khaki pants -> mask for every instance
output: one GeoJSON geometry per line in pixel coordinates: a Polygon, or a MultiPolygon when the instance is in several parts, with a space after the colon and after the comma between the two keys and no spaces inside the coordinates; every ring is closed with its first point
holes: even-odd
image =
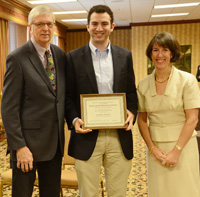
{"type": "Polygon", "coordinates": [[[110,197],[126,197],[127,186],[127,182],[130,172],[132,165],[132,160],[127,160],[123,154],[118,135],[117,130],[100,130],[98,136],[96,146],[92,155],[89,160],[85,161],[75,159],[75,165],[78,179],[79,191],[81,197],[99,197],[99,189],[100,175],[101,165],[103,164],[105,171],[106,184],[107,196],[110,197]]]}

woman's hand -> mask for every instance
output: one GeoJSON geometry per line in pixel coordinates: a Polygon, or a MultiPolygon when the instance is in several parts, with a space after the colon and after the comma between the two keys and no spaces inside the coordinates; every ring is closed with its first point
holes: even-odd
{"type": "Polygon", "coordinates": [[[162,164],[165,159],[167,155],[164,151],[157,147],[156,147],[152,150],[152,154],[156,162],[157,162],[163,165],[164,164],[162,164]]]}
{"type": "Polygon", "coordinates": [[[162,164],[168,167],[175,167],[177,165],[181,152],[182,151],[178,150],[175,146],[167,155],[165,159],[163,160],[162,164]]]}

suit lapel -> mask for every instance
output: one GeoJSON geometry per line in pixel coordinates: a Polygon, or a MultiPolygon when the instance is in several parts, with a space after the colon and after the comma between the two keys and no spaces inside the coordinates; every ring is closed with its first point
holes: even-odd
{"type": "Polygon", "coordinates": [[[119,83],[120,79],[121,71],[121,66],[122,66],[120,62],[121,62],[120,54],[116,47],[112,45],[111,46],[112,55],[113,63],[113,70],[114,74],[113,72],[114,77],[113,90],[114,93],[117,92],[117,87],[119,83]]]}
{"type": "Polygon", "coordinates": [[[49,79],[47,75],[40,59],[35,48],[31,42],[32,41],[28,41],[27,46],[28,44],[28,55],[30,60],[32,64],[35,68],[38,73],[46,84],[51,92],[55,95],[55,93],[52,87],[49,79]]]}
{"type": "Polygon", "coordinates": [[[86,66],[85,67],[87,73],[91,84],[93,89],[94,89],[94,93],[98,93],[98,90],[96,78],[93,65],[92,61],[91,52],[89,46],[90,45],[87,45],[84,50],[84,51],[81,56],[82,60],[86,66]]]}
{"type": "MultiPolygon", "coordinates": [[[[52,44],[51,45],[51,50],[53,57],[53,59],[56,71],[56,83],[57,89],[56,96],[59,101],[59,98],[63,97],[63,91],[59,91],[65,89],[63,86],[63,83],[65,86],[65,65],[66,67],[65,63],[66,63],[63,55],[61,60],[60,57],[61,57],[60,54],[61,54],[60,50],[57,50],[57,47],[52,44]]],[[[52,90],[54,94],[54,92],[53,88],[50,90],[52,90]]]]}
{"type": "MultiPolygon", "coordinates": [[[[91,52],[89,46],[90,45],[87,45],[84,50],[84,51],[81,56],[82,60],[82,62],[86,62],[86,65],[88,66],[85,67],[92,86],[94,90],[94,93],[98,93],[98,90],[96,78],[92,61],[91,52]]],[[[115,46],[111,45],[112,56],[113,62],[114,81],[113,86],[113,91],[114,93],[117,92],[117,88],[120,80],[121,70],[121,66],[122,66],[120,62],[121,62],[120,53],[115,46]]]]}

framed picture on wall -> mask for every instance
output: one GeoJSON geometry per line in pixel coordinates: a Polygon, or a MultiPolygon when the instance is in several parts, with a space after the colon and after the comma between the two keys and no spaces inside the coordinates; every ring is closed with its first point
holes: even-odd
{"type": "MultiPolygon", "coordinates": [[[[192,49],[192,45],[181,45],[181,49],[182,55],[179,61],[171,64],[173,65],[177,68],[184,71],[191,73],[191,57],[192,49]]],[[[151,74],[155,67],[153,63],[154,62],[151,62],[148,58],[147,63],[147,73],[148,75],[151,74]]]]}

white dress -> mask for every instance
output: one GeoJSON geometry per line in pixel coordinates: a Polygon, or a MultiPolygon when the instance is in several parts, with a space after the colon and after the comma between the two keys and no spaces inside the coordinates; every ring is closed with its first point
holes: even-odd
{"type": "MultiPolygon", "coordinates": [[[[139,105],[139,112],[147,112],[149,121],[149,126],[152,142],[167,153],[175,146],[186,120],[184,110],[196,108],[200,108],[200,92],[196,78],[192,74],[181,71],[172,66],[172,70],[165,91],[163,95],[157,95],[155,83],[155,71],[150,75],[139,82],[137,93],[138,93],[139,105]]],[[[200,197],[200,188],[199,165],[199,156],[196,135],[196,131],[194,131],[192,136],[182,151],[176,167],[165,167],[154,161],[153,156],[148,152],[147,166],[148,172],[148,197],[200,197]]]]}

